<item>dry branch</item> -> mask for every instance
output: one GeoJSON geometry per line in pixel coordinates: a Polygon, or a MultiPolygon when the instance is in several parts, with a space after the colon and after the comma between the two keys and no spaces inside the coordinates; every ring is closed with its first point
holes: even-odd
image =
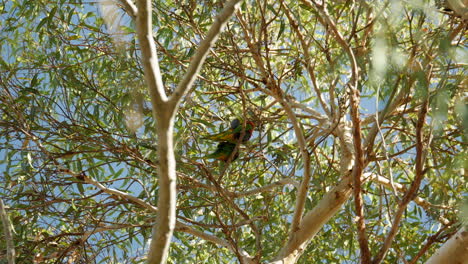
{"type": "Polygon", "coordinates": [[[353,128],[353,138],[355,157],[355,164],[353,169],[354,197],[357,219],[358,238],[361,251],[361,261],[365,264],[370,263],[370,252],[366,233],[364,211],[361,190],[362,174],[365,166],[364,161],[364,153],[362,143],[361,120],[360,121],[359,111],[360,95],[358,89],[357,90],[359,73],[356,59],[353,51],[339,31],[335,23],[329,14],[324,4],[317,4],[314,0],[313,4],[307,0],[303,0],[302,2],[318,11],[321,16],[317,18],[336,39],[349,58],[351,69],[351,77],[348,83],[350,91],[350,97],[351,117],[353,128]]]}

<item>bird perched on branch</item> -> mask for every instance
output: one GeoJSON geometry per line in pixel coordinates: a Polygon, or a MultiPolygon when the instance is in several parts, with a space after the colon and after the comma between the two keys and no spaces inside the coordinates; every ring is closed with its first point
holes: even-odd
{"type": "MultiPolygon", "coordinates": [[[[236,145],[235,143],[224,142],[220,142],[217,147],[216,151],[204,157],[206,158],[210,158],[220,160],[226,162],[229,158],[235,149],[236,145]]],[[[240,154],[237,150],[232,159],[232,161],[233,161],[237,159],[239,155],[240,154]]]]}
{"type": "MultiPolygon", "coordinates": [[[[208,139],[210,140],[223,142],[223,141],[236,144],[242,133],[244,129],[243,128],[241,120],[237,119],[234,119],[231,123],[230,127],[228,130],[221,132],[217,134],[205,136],[204,139],[208,139]]],[[[246,121],[245,132],[241,142],[243,143],[247,142],[250,138],[252,134],[255,127],[255,124],[251,121],[246,121]]]]}

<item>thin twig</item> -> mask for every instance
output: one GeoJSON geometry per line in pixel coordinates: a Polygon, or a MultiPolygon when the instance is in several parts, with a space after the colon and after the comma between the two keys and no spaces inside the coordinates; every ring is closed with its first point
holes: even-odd
{"type": "Polygon", "coordinates": [[[260,193],[269,191],[276,187],[284,186],[285,185],[290,184],[296,187],[299,187],[299,183],[290,178],[286,178],[276,182],[257,188],[247,191],[239,193],[229,193],[229,195],[236,198],[248,196],[260,193]]]}
{"type": "Polygon", "coordinates": [[[386,161],[388,165],[390,182],[394,196],[397,197],[397,194],[396,189],[394,185],[393,174],[392,170],[391,161],[388,155],[387,149],[387,145],[385,139],[385,137],[381,130],[380,126],[378,112],[379,114],[378,108],[379,110],[379,103],[380,89],[380,85],[378,85],[377,90],[376,106],[375,119],[376,123],[375,124],[377,127],[379,133],[382,140],[382,147],[383,153],[386,159],[386,161]]]}
{"type": "MultiPolygon", "coordinates": [[[[304,53],[305,65],[313,84],[312,86],[322,107],[322,108],[329,118],[331,118],[332,114],[331,115],[330,110],[324,100],[321,92],[317,84],[314,71],[315,70],[312,64],[312,57],[309,51],[309,46],[306,42],[303,35],[299,29],[299,24],[293,16],[291,12],[284,3],[284,1],[280,1],[283,8],[290,24],[300,41],[303,52],[304,53]]],[[[330,104],[333,104],[333,101],[330,101],[330,104]]]]}

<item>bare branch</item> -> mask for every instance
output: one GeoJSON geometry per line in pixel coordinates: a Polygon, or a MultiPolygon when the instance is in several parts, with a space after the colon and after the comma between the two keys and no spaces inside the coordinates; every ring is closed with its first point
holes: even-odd
{"type": "Polygon", "coordinates": [[[290,103],[293,108],[298,108],[312,115],[312,118],[316,119],[320,123],[322,123],[329,120],[329,118],[321,114],[315,110],[303,104],[296,101],[297,100],[290,99],[291,103],[290,103]]]}
{"type": "Polygon", "coordinates": [[[122,229],[134,227],[139,227],[139,225],[125,224],[120,224],[118,225],[111,226],[109,225],[104,225],[88,231],[84,232],[81,237],[81,241],[83,242],[87,241],[87,240],[91,235],[104,232],[111,230],[122,229]]]}
{"type": "MultiPolygon", "coordinates": [[[[248,196],[269,191],[276,187],[283,186],[289,184],[299,188],[299,183],[290,178],[285,178],[270,184],[257,188],[239,193],[226,191],[226,194],[231,197],[235,198],[248,196]]],[[[189,177],[181,173],[178,173],[178,177],[181,177],[187,180],[191,181],[189,188],[198,187],[215,192],[217,191],[217,188],[213,185],[206,184],[202,183],[195,179],[189,177]]]]}
{"type": "Polygon", "coordinates": [[[193,84],[209,52],[210,48],[214,46],[214,44],[222,31],[228,20],[236,10],[238,4],[243,0],[232,0],[227,2],[221,12],[216,16],[215,20],[207,34],[205,38],[200,44],[190,63],[190,64],[183,78],[179,83],[176,89],[170,98],[171,105],[175,107],[179,104],[182,97],[189,91],[193,84]]]}
{"type": "MultiPolygon", "coordinates": [[[[121,191],[111,188],[106,187],[100,183],[82,174],[77,173],[66,169],[60,171],[70,175],[77,178],[82,178],[87,183],[95,186],[99,189],[108,194],[116,196],[120,199],[132,202],[142,207],[148,209],[150,212],[157,213],[159,209],[145,201],[121,191]]],[[[218,237],[211,235],[205,233],[195,229],[181,222],[177,221],[176,226],[177,231],[188,233],[216,244],[227,248],[235,252],[235,249],[226,241],[218,237]]],[[[89,233],[85,233],[88,238],[92,234],[110,229],[111,227],[105,227],[107,228],[95,230],[89,233]]],[[[114,229],[117,227],[112,227],[114,229]]]]}
{"type": "MultiPolygon", "coordinates": [[[[208,171],[204,169],[205,174],[208,178],[214,185],[219,195],[225,199],[233,209],[237,211],[248,223],[249,221],[249,225],[254,233],[256,238],[256,245],[258,249],[257,255],[260,251],[261,253],[260,234],[256,225],[251,220],[247,213],[246,213],[237,205],[229,194],[216,180],[208,171]]],[[[234,252],[237,253],[237,251],[234,252]]]]}
{"type": "MultiPolygon", "coordinates": [[[[384,156],[388,164],[389,174],[390,184],[392,188],[393,193],[396,198],[396,189],[394,185],[393,174],[390,157],[389,156],[387,150],[387,146],[385,137],[381,129],[379,124],[378,111],[376,111],[376,123],[382,142],[382,148],[384,156]]],[[[379,161],[375,161],[379,169],[379,171],[381,170],[379,161]]],[[[378,98],[377,98],[376,103],[376,109],[378,109],[378,98]]],[[[378,94],[377,92],[377,96],[378,97],[379,92],[378,94]]]]}
{"type": "Polygon", "coordinates": [[[156,222],[153,227],[152,238],[148,253],[148,263],[165,263],[168,257],[169,247],[176,221],[176,165],[173,147],[173,133],[174,119],[176,108],[170,105],[163,85],[155,44],[153,37],[152,12],[152,1],[148,0],[137,0],[137,6],[138,12],[136,22],[136,26],[142,54],[141,60],[144,68],[146,82],[150,93],[153,117],[156,121],[157,130],[159,165],[158,169],[159,179],[159,184],[158,211],[156,222]]]}
{"type": "MultiPolygon", "coordinates": [[[[167,258],[171,239],[176,222],[176,196],[177,192],[176,187],[176,163],[174,153],[173,133],[174,119],[174,113],[171,114],[168,109],[158,109],[159,118],[157,124],[158,153],[159,163],[158,169],[159,183],[158,202],[157,206],[159,211],[157,215],[156,223],[153,228],[152,240],[149,248],[148,263],[165,263],[167,258]]],[[[167,106],[167,102],[163,105],[167,106]]]]}
{"type": "Polygon", "coordinates": [[[136,22],[136,27],[141,49],[141,59],[144,69],[146,82],[150,93],[151,101],[153,105],[153,114],[155,118],[157,117],[156,110],[159,107],[163,107],[162,104],[167,101],[167,96],[165,92],[161,74],[155,45],[153,37],[152,12],[151,0],[137,0],[137,6],[138,12],[136,22]]]}
{"type": "Polygon", "coordinates": [[[391,115],[396,114],[403,115],[407,110],[405,106],[403,109],[399,109],[400,105],[405,102],[405,97],[406,99],[410,90],[411,84],[409,84],[403,88],[396,94],[401,79],[398,78],[394,86],[391,94],[385,107],[382,111],[376,113],[379,119],[375,120],[365,120],[364,119],[363,124],[368,124],[372,121],[376,122],[371,128],[367,135],[365,141],[367,158],[372,154],[375,139],[379,131],[380,126],[382,125],[385,119],[391,115]]]}
{"type": "Polygon", "coordinates": [[[192,60],[185,75],[172,95],[169,100],[165,92],[159,67],[156,49],[152,32],[152,10],[151,1],[147,0],[137,0],[137,6],[138,12],[136,21],[138,36],[140,42],[142,55],[142,61],[145,73],[145,77],[150,93],[151,100],[153,107],[153,117],[157,122],[158,144],[158,151],[160,162],[160,166],[158,167],[159,177],[158,218],[153,230],[153,238],[150,246],[148,258],[148,263],[165,263],[166,261],[170,242],[175,224],[176,196],[176,178],[175,161],[173,147],[173,133],[174,117],[182,97],[191,87],[210,49],[214,44],[216,40],[230,16],[236,11],[236,5],[242,0],[232,0],[227,3],[215,20],[206,37],[202,42],[192,60]]]}
{"type": "Polygon", "coordinates": [[[121,191],[111,188],[105,187],[104,185],[97,181],[81,173],[74,172],[68,169],[63,168],[58,171],[70,175],[78,179],[82,179],[85,182],[94,186],[106,193],[117,197],[120,199],[124,200],[129,201],[149,210],[154,213],[158,212],[158,209],[154,206],[141,199],[138,198],[121,191]]]}
{"type": "Polygon", "coordinates": [[[298,227],[301,221],[303,213],[309,184],[311,176],[311,171],[310,156],[307,150],[307,145],[305,137],[299,121],[296,116],[290,104],[283,98],[284,96],[281,91],[279,87],[275,87],[269,90],[265,89],[260,89],[264,92],[274,97],[281,105],[285,111],[293,126],[296,137],[300,151],[304,166],[304,176],[297,193],[296,198],[296,202],[294,214],[291,226],[290,235],[290,239],[294,233],[298,231],[298,227]]]}
{"type": "Polygon", "coordinates": [[[449,227],[445,226],[442,226],[437,232],[437,233],[427,238],[426,243],[419,251],[418,254],[407,264],[416,264],[421,257],[425,255],[426,255],[428,249],[441,238],[442,235],[441,235],[443,231],[444,231],[449,227]]]}
{"type": "Polygon", "coordinates": [[[310,156],[307,150],[307,143],[299,121],[291,106],[287,100],[278,84],[272,76],[271,70],[267,71],[265,64],[262,59],[260,52],[255,43],[253,43],[252,38],[249,36],[247,24],[240,13],[238,11],[237,16],[244,32],[244,37],[256,63],[259,68],[266,83],[267,89],[259,89],[273,97],[276,101],[280,103],[285,111],[293,126],[303,161],[304,170],[304,176],[297,193],[295,209],[289,235],[289,242],[297,231],[299,231],[298,227],[301,221],[303,213],[309,184],[311,176],[311,171],[310,156]]]}
{"type": "Polygon", "coordinates": [[[200,231],[180,222],[177,222],[176,226],[176,230],[191,234],[195,236],[211,242],[218,245],[225,247],[229,249],[233,252],[235,252],[235,250],[229,242],[218,237],[204,233],[204,232],[200,231]]]}
{"type": "Polygon", "coordinates": [[[272,264],[285,263],[286,260],[292,263],[299,258],[306,247],[326,222],[338,212],[342,206],[349,198],[352,192],[352,187],[350,174],[352,165],[354,161],[354,157],[351,152],[353,147],[350,129],[346,126],[337,126],[337,133],[340,139],[342,160],[340,166],[341,166],[340,171],[343,176],[339,184],[326,193],[314,208],[303,217],[299,228],[300,232],[296,232],[291,236],[286,244],[279,253],[272,264]]]}

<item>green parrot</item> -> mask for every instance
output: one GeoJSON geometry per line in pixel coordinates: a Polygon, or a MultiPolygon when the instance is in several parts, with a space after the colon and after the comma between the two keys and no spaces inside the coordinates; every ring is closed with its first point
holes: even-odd
{"type": "MultiPolygon", "coordinates": [[[[234,150],[236,145],[235,143],[225,142],[220,142],[217,147],[217,148],[215,152],[204,157],[208,158],[220,160],[226,162],[229,158],[231,154],[234,150]]],[[[239,152],[237,151],[234,155],[232,161],[236,160],[239,156],[239,152]]]]}
{"type": "MultiPolygon", "coordinates": [[[[221,132],[217,134],[205,136],[204,139],[207,139],[215,141],[225,141],[231,143],[237,143],[237,142],[241,135],[243,128],[240,120],[238,119],[234,119],[231,123],[230,127],[228,130],[221,132]]],[[[247,121],[246,124],[245,133],[241,143],[243,143],[247,142],[250,138],[252,134],[255,127],[254,123],[250,121],[247,121]]]]}

